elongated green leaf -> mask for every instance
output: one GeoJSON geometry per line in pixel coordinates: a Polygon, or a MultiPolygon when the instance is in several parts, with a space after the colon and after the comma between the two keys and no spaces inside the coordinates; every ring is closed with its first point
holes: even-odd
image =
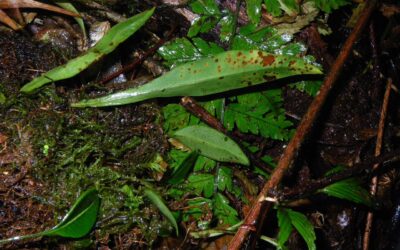
{"type": "Polygon", "coordinates": [[[179,235],[179,232],[177,223],[174,216],[173,215],[167,206],[166,206],[164,201],[163,200],[157,193],[150,189],[146,189],[145,188],[144,193],[147,197],[160,211],[171,223],[175,229],[176,231],[176,235],[179,235]]]}
{"type": "Polygon", "coordinates": [[[111,28],[105,36],[93,47],[81,56],[73,59],[62,65],[51,70],[32,80],[21,88],[21,92],[29,93],[42,86],[48,83],[66,79],[74,76],[81,72],[103,56],[113,51],[118,45],[124,41],[145,24],[145,23],[154,12],[154,7],[153,9],[146,11],[132,17],[125,21],[118,24],[111,28]]]}
{"type": "Polygon", "coordinates": [[[99,208],[100,204],[100,199],[98,193],[96,189],[93,188],[88,190],[81,194],[81,195],[60,223],[51,229],[49,230],[30,235],[18,236],[11,238],[0,240],[0,245],[6,243],[14,241],[29,239],[34,238],[45,236],[58,236],[70,238],[80,238],[88,234],[94,225],[96,221],[99,208]]]}
{"type": "Polygon", "coordinates": [[[278,245],[280,249],[284,248],[284,245],[288,239],[293,228],[291,222],[291,220],[288,214],[285,209],[278,209],[277,212],[278,224],[279,228],[279,232],[277,238],[278,245]]]}
{"type": "Polygon", "coordinates": [[[191,152],[177,168],[172,174],[168,181],[169,184],[177,184],[183,181],[187,176],[193,168],[196,161],[198,157],[198,153],[194,151],[192,152],[191,152]]]}
{"type": "Polygon", "coordinates": [[[307,245],[309,250],[316,250],[316,246],[315,243],[316,237],[313,225],[309,222],[307,218],[304,214],[294,211],[290,209],[285,209],[285,210],[290,218],[292,224],[296,229],[305,241],[307,245]]]}
{"type": "Polygon", "coordinates": [[[98,197],[97,190],[93,189],[89,189],[81,195],[61,222],[56,226],[50,230],[44,233],[43,235],[48,236],[59,236],[71,238],[78,238],[82,237],[88,233],[96,222],[97,216],[98,211],[100,203],[100,198],[98,197]]]}
{"type": "Polygon", "coordinates": [[[372,206],[372,200],[369,192],[360,185],[360,182],[353,178],[351,179],[343,180],[330,185],[320,190],[322,192],[330,196],[336,197],[342,199],[348,200],[356,203],[363,204],[367,206],[372,206]]]}
{"type": "Polygon", "coordinates": [[[179,66],[162,76],[154,80],[147,84],[103,97],[90,100],[84,100],[78,103],[72,104],[73,107],[96,107],[128,104],[159,97],[186,96],[201,96],[213,94],[246,87],[294,75],[311,74],[322,74],[319,68],[306,62],[302,59],[292,56],[274,55],[255,50],[245,51],[230,51],[179,66]]]}
{"type": "Polygon", "coordinates": [[[247,157],[236,143],[225,135],[214,129],[204,126],[194,125],[196,126],[189,126],[177,131],[174,136],[174,137],[193,150],[198,152],[200,154],[215,160],[223,162],[230,162],[239,163],[245,165],[249,165],[249,161],[247,157]]]}
{"type": "MultiPolygon", "coordinates": [[[[79,13],[75,7],[70,3],[64,0],[65,1],[55,0],[57,1],[53,1],[59,6],[62,7],[62,8],[77,14],[79,15],[79,13]]],[[[84,23],[82,18],[80,17],[74,17],[74,18],[78,24],[81,29],[84,36],[86,39],[86,31],[84,23]]]]}

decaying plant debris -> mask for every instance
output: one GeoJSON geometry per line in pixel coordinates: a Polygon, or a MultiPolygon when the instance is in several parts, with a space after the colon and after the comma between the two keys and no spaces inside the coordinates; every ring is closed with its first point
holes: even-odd
{"type": "MultiPolygon", "coordinates": [[[[207,0],[177,1],[94,1],[70,0],[78,14],[52,12],[52,8],[31,10],[36,1],[28,1],[18,9],[0,5],[0,20],[10,27],[0,26],[0,179],[0,239],[36,233],[54,227],[84,190],[98,190],[101,203],[95,226],[87,236],[79,239],[44,237],[28,241],[17,241],[0,247],[7,249],[74,249],[205,248],[210,249],[231,248],[344,249],[393,249],[398,248],[399,217],[398,182],[399,123],[398,92],[400,6],[395,0],[379,1],[372,9],[371,17],[364,15],[365,28],[351,43],[347,59],[339,63],[343,69],[325,104],[317,113],[319,117],[307,136],[295,131],[318,92],[325,75],[338,64],[336,57],[363,15],[363,8],[373,1],[318,0],[306,1],[221,1],[207,0]],[[240,60],[231,55],[250,57],[253,52],[261,56],[260,67],[283,67],[292,77],[276,80],[270,75],[263,76],[266,83],[256,86],[255,71],[240,88],[170,91],[160,88],[137,103],[107,103],[107,98],[127,89],[136,90],[155,79],[162,84],[167,72],[188,71],[193,77],[184,76],[186,82],[196,82],[196,74],[203,69],[197,62],[204,62],[204,68],[215,62],[215,79],[222,82],[220,61],[249,63],[245,57],[240,60]],[[88,67],[79,69],[79,74],[61,79],[46,79],[46,84],[21,94],[23,86],[43,74],[83,54],[114,26],[155,7],[153,15],[130,37],[111,52],[108,46],[102,48],[108,51],[88,67]],[[244,218],[262,201],[256,197],[270,177],[294,134],[305,141],[282,177],[265,196],[272,209],[262,223],[258,213],[250,222],[244,218]],[[193,129],[206,124],[216,130],[210,133],[226,139],[235,150],[243,149],[238,161],[205,154],[204,147],[192,143],[208,143],[194,133],[181,133],[182,129],[193,129]],[[368,195],[372,166],[378,162],[379,169],[372,174],[378,177],[376,198],[368,195]],[[75,108],[104,96],[106,101],[92,106],[117,106],[97,108],[75,108]],[[378,133],[382,141],[379,155],[375,145],[378,133]],[[372,223],[372,233],[365,232],[366,223],[372,223]],[[229,58],[218,57],[228,50],[229,58]],[[373,219],[367,220],[367,213],[373,213],[373,219]],[[180,99],[182,94],[195,96],[180,99]]],[[[213,152],[229,144],[209,140],[213,152]]],[[[180,85],[171,81],[167,84],[172,89],[180,85]]],[[[208,87],[215,86],[208,80],[208,87]]]]}

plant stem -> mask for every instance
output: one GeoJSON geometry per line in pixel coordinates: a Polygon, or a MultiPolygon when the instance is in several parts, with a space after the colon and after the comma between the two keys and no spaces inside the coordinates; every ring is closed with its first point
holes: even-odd
{"type": "Polygon", "coordinates": [[[191,232],[190,235],[194,238],[207,238],[216,237],[225,234],[232,234],[242,225],[243,221],[241,221],[236,224],[231,226],[231,227],[224,229],[212,229],[194,232],[191,232]]]}
{"type": "Polygon", "coordinates": [[[277,243],[276,239],[263,235],[262,236],[261,234],[260,239],[265,241],[271,244],[276,247],[278,247],[278,243],[277,243]]]}
{"type": "Polygon", "coordinates": [[[41,237],[45,235],[45,234],[49,232],[50,231],[43,231],[45,232],[41,232],[33,234],[26,235],[20,236],[16,236],[9,238],[0,240],[0,245],[2,245],[8,243],[24,240],[29,239],[41,237]]]}

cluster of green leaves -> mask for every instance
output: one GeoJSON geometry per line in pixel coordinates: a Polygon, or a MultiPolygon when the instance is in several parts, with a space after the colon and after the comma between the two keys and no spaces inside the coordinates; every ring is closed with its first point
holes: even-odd
{"type": "MultiPolygon", "coordinates": [[[[187,208],[180,213],[180,218],[184,221],[196,221],[199,230],[206,230],[216,226],[232,226],[239,222],[238,212],[232,206],[227,198],[224,194],[226,192],[238,197],[241,202],[247,202],[241,187],[234,183],[233,171],[231,167],[218,165],[216,161],[203,155],[199,155],[195,152],[191,153],[176,149],[172,149],[169,153],[168,158],[168,162],[172,169],[172,174],[166,179],[171,186],[168,192],[170,197],[175,200],[181,201],[187,208]],[[183,194],[186,194],[184,200],[181,199],[183,194]]],[[[163,114],[165,119],[164,126],[164,130],[171,136],[181,129],[191,125],[202,124],[199,119],[186,112],[182,106],[175,104],[169,104],[163,108],[163,114]]],[[[213,114],[217,114],[222,104],[221,100],[215,100],[202,104],[206,109],[213,114]]]]}
{"type": "MultiPolygon", "coordinates": [[[[170,197],[183,203],[187,208],[181,212],[181,219],[184,221],[196,221],[199,230],[205,230],[215,226],[231,226],[239,222],[238,212],[233,208],[228,199],[224,194],[226,192],[240,198],[242,202],[246,201],[239,186],[233,184],[233,171],[230,167],[224,166],[217,166],[216,162],[203,156],[199,156],[193,164],[193,172],[189,173],[183,182],[171,185],[169,192],[170,197]],[[184,199],[182,199],[182,194],[186,194],[184,199]]],[[[175,163],[178,161],[185,162],[187,154],[180,152],[181,158],[175,158],[175,163]]],[[[177,155],[176,150],[171,150],[175,152],[175,157],[177,155]]],[[[182,167],[179,164],[178,168],[182,167]]]]}
{"type": "MultiPolygon", "coordinates": [[[[279,232],[277,236],[277,244],[279,249],[285,249],[285,245],[294,227],[299,233],[307,244],[309,250],[317,249],[315,243],[316,238],[313,225],[309,222],[304,214],[286,208],[278,207],[277,212],[279,232]]],[[[326,194],[330,196],[371,207],[373,205],[372,198],[368,191],[364,188],[359,180],[354,178],[351,178],[336,182],[323,188],[317,192],[326,194]]],[[[339,166],[334,168],[325,175],[328,176],[343,170],[343,167],[339,166]]]]}
{"type": "Polygon", "coordinates": [[[289,238],[290,235],[294,227],[299,233],[305,241],[307,245],[309,250],[315,250],[316,248],[315,241],[316,237],[313,225],[310,223],[305,215],[299,212],[297,212],[287,208],[278,208],[277,212],[279,231],[277,238],[278,248],[283,249],[285,248],[285,244],[289,238]]]}
{"type": "MultiPolygon", "coordinates": [[[[361,185],[363,184],[359,179],[355,178],[350,178],[343,180],[339,181],[325,187],[318,191],[327,195],[341,199],[347,200],[352,202],[365,205],[371,207],[373,204],[373,200],[369,192],[361,185]]],[[[325,176],[330,176],[333,174],[344,170],[344,166],[337,166],[331,170],[326,173],[325,176]]]]}
{"type": "MultiPolygon", "coordinates": [[[[189,6],[193,12],[199,15],[199,16],[195,18],[188,32],[188,37],[194,37],[200,33],[206,33],[219,26],[220,31],[219,35],[222,42],[228,42],[234,35],[236,26],[234,13],[226,9],[221,10],[215,0],[191,0],[189,6]]],[[[302,4],[307,4],[308,9],[310,4],[323,11],[329,13],[333,10],[350,3],[352,1],[346,0],[310,0],[300,4],[299,1],[293,0],[246,0],[246,11],[250,21],[253,24],[258,24],[260,20],[262,12],[262,5],[264,4],[268,13],[269,13],[276,17],[286,14],[290,16],[295,16],[303,13],[302,4]]]]}
{"type": "MultiPolygon", "coordinates": [[[[294,0],[247,0],[246,5],[247,13],[250,19],[254,23],[258,23],[260,19],[261,15],[262,4],[266,4],[265,5],[267,12],[276,17],[286,14],[290,16],[294,16],[300,14],[302,7],[298,1],[294,0]]],[[[303,2],[307,3],[311,3],[315,5],[319,9],[327,13],[329,13],[333,10],[337,9],[342,6],[343,6],[348,4],[352,2],[348,0],[309,0],[303,2]]]]}
{"type": "Polygon", "coordinates": [[[215,0],[198,0],[189,2],[189,6],[193,12],[199,15],[192,23],[187,35],[189,37],[193,37],[201,33],[207,33],[218,25],[220,28],[220,39],[224,42],[228,41],[234,32],[235,21],[232,13],[226,9],[220,10],[215,0]]]}
{"type": "Polygon", "coordinates": [[[282,106],[283,101],[281,93],[281,89],[274,89],[265,91],[246,94],[231,98],[232,102],[227,105],[225,111],[224,123],[228,130],[233,130],[235,126],[241,131],[245,133],[251,133],[257,135],[259,134],[264,137],[276,140],[287,140],[290,138],[293,131],[292,126],[293,125],[285,116],[285,111],[282,106]]]}

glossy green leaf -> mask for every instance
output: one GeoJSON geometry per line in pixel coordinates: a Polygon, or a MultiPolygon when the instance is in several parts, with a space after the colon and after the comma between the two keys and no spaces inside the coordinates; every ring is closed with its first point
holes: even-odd
{"type": "Polygon", "coordinates": [[[194,38],[190,40],[186,38],[178,38],[161,47],[158,52],[163,58],[166,61],[165,64],[170,67],[179,65],[183,63],[195,61],[196,60],[223,52],[224,50],[216,44],[211,42],[207,42],[200,38],[194,38]]]}
{"type": "MultiPolygon", "coordinates": [[[[79,13],[75,7],[70,2],[63,0],[65,1],[56,0],[58,1],[52,1],[62,8],[77,14],[79,15],[79,13]]],[[[86,39],[86,31],[84,23],[82,18],[80,17],[74,17],[74,18],[78,24],[81,29],[84,36],[86,39]]]]}
{"type": "Polygon", "coordinates": [[[285,209],[285,210],[290,218],[292,224],[296,229],[305,241],[307,245],[309,250],[316,250],[316,246],[315,243],[316,237],[313,225],[312,225],[304,214],[294,211],[290,209],[285,209]]]}
{"type": "Polygon", "coordinates": [[[329,13],[333,10],[337,9],[340,7],[348,4],[352,2],[349,0],[314,0],[316,6],[325,12],[329,13]]]}
{"type": "Polygon", "coordinates": [[[72,104],[73,107],[96,107],[120,105],[134,103],[148,99],[160,97],[187,96],[203,96],[243,88],[286,77],[295,75],[312,74],[321,74],[320,68],[307,63],[302,59],[292,56],[274,55],[255,50],[248,51],[230,51],[179,66],[162,76],[144,85],[106,96],[90,100],[84,100],[78,103],[72,104]]]}
{"type": "Polygon", "coordinates": [[[197,35],[199,33],[204,33],[208,32],[214,28],[216,28],[215,27],[219,20],[219,16],[203,16],[196,18],[192,24],[192,25],[188,31],[187,37],[193,37],[197,35]]]}
{"type": "Polygon", "coordinates": [[[284,245],[288,239],[293,229],[291,222],[291,220],[288,214],[285,209],[278,209],[277,212],[278,224],[279,228],[279,232],[277,238],[278,245],[280,248],[284,248],[284,245]]]}
{"type": "Polygon", "coordinates": [[[218,24],[220,27],[220,40],[223,42],[229,42],[235,31],[235,19],[233,14],[232,13],[228,13],[227,15],[221,18],[218,24]]]}
{"type": "Polygon", "coordinates": [[[78,238],[82,237],[88,233],[96,222],[98,210],[100,205],[100,199],[96,189],[89,189],[80,196],[71,209],[59,224],[50,230],[43,234],[47,236],[59,236],[71,238],[78,238]]]}
{"type": "Polygon", "coordinates": [[[264,0],[267,11],[274,16],[280,16],[282,13],[280,6],[280,4],[278,0],[264,0]]]}
{"type": "Polygon", "coordinates": [[[247,157],[236,143],[225,135],[218,131],[209,127],[196,125],[186,127],[180,130],[175,133],[174,137],[180,141],[185,145],[200,154],[215,160],[217,161],[239,163],[245,165],[249,165],[249,161],[247,157]]]}
{"type": "Polygon", "coordinates": [[[8,239],[0,240],[0,245],[6,243],[14,241],[35,238],[45,236],[59,236],[69,238],[80,238],[88,234],[93,227],[97,219],[97,216],[100,204],[100,199],[98,193],[96,189],[92,188],[82,193],[78,199],[74,204],[70,210],[59,224],[49,230],[30,235],[18,236],[8,239]]]}
{"type": "Polygon", "coordinates": [[[165,204],[165,203],[159,194],[158,194],[154,191],[150,189],[146,189],[145,188],[144,193],[149,200],[157,207],[160,211],[170,222],[175,229],[176,233],[176,235],[179,235],[179,231],[177,223],[174,216],[173,215],[169,209],[165,204]]]}
{"type": "Polygon", "coordinates": [[[320,190],[320,192],[327,194],[327,195],[350,201],[368,206],[372,206],[372,200],[370,195],[368,191],[361,186],[360,182],[353,178],[351,178],[334,183],[320,190]]]}
{"type": "Polygon", "coordinates": [[[67,63],[51,70],[32,80],[21,88],[21,92],[29,93],[48,83],[70,78],[78,74],[105,55],[113,51],[118,45],[124,41],[134,33],[141,27],[142,27],[154,12],[154,7],[153,9],[143,12],[130,18],[125,21],[118,24],[111,28],[105,36],[93,47],[84,54],[67,62],[67,63]]]}
{"type": "Polygon", "coordinates": [[[168,180],[169,185],[170,184],[177,184],[182,182],[192,170],[196,161],[198,157],[198,153],[196,151],[192,151],[175,170],[171,175],[171,176],[168,180]]]}
{"type": "Polygon", "coordinates": [[[246,0],[246,8],[247,14],[251,22],[257,24],[259,23],[261,15],[261,6],[262,0],[246,0]]]}
{"type": "Polygon", "coordinates": [[[194,0],[196,1],[192,1],[189,5],[193,12],[204,15],[220,15],[220,11],[217,4],[215,0],[194,0]]]}

